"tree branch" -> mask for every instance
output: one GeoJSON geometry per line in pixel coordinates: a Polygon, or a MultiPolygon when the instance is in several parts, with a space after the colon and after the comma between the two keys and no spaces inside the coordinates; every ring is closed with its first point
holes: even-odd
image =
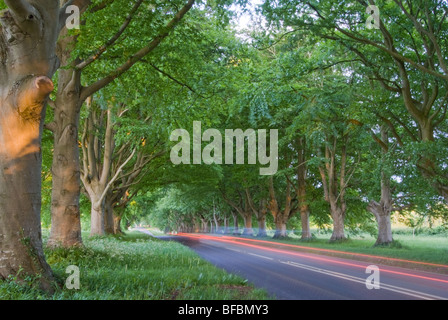
{"type": "Polygon", "coordinates": [[[132,56],[123,64],[111,72],[105,77],[92,84],[89,86],[82,89],[80,97],[81,101],[83,101],[89,96],[103,88],[113,81],[122,74],[129,70],[132,66],[138,62],[148,54],[158,47],[163,40],[168,37],[170,33],[192,7],[196,0],[189,0],[188,2],[175,16],[165,27],[163,31],[154,38],[147,46],[140,49],[137,53],[132,56]]]}
{"type": "Polygon", "coordinates": [[[132,153],[128,158],[119,168],[112,179],[109,182],[103,192],[101,196],[96,204],[98,206],[101,204],[104,198],[108,192],[113,183],[114,183],[119,176],[124,167],[126,166],[129,161],[131,161],[134,155],[136,150],[134,149],[132,153]]]}
{"type": "Polygon", "coordinates": [[[5,0],[4,2],[8,7],[13,18],[15,22],[20,28],[25,33],[34,33],[40,29],[36,23],[38,22],[38,18],[40,18],[40,15],[36,8],[28,2],[24,0],[5,0]]]}
{"type": "Polygon", "coordinates": [[[107,111],[107,118],[106,131],[104,141],[104,146],[103,167],[101,175],[100,182],[103,186],[105,184],[109,176],[110,169],[112,164],[112,159],[114,148],[114,140],[113,125],[112,112],[110,108],[107,111]]]}
{"type": "Polygon", "coordinates": [[[4,0],[5,4],[7,5],[11,12],[17,23],[20,23],[28,17],[28,15],[34,13],[35,10],[33,6],[26,1],[24,0],[4,0]]]}
{"type": "Polygon", "coordinates": [[[74,69],[81,70],[85,68],[100,57],[106,50],[116,42],[128,27],[135,14],[143,2],[145,0],[138,0],[134,6],[129,13],[127,17],[122,25],[118,31],[103,45],[93,54],[88,58],[77,65],[74,69]]]}
{"type": "Polygon", "coordinates": [[[159,68],[152,63],[149,63],[150,66],[163,75],[173,81],[179,85],[183,87],[185,87],[192,92],[196,94],[202,98],[206,98],[205,97],[198,93],[190,86],[178,80],[169,74],[159,68]]]}

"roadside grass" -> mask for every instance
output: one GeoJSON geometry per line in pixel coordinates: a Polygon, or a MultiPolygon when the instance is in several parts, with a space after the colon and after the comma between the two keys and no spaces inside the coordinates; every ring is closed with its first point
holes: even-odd
{"type": "Polygon", "coordinates": [[[279,242],[313,248],[318,248],[373,255],[409,260],[448,265],[448,236],[445,234],[423,234],[413,235],[411,231],[401,231],[393,234],[394,243],[388,246],[375,246],[376,238],[368,234],[363,233],[349,236],[347,240],[332,242],[329,241],[331,233],[319,232],[313,232],[313,239],[305,241],[300,240],[300,238],[293,234],[287,239],[275,239],[269,238],[270,241],[279,242]]]}
{"type": "MultiPolygon", "coordinates": [[[[224,300],[228,299],[243,300],[257,300],[270,299],[264,290],[254,288],[243,279],[215,267],[201,258],[194,252],[178,243],[159,240],[139,232],[128,232],[121,236],[93,237],[84,236],[84,248],[45,250],[46,257],[55,275],[58,285],[56,291],[53,295],[48,295],[28,285],[21,285],[16,283],[13,278],[0,282],[0,299],[7,300],[168,300],[175,299],[198,300],[224,300]],[[65,282],[68,276],[66,270],[69,265],[77,266],[80,271],[80,290],[70,290],[65,287],[65,282]]],[[[31,284],[33,279],[28,279],[31,284]]]]}

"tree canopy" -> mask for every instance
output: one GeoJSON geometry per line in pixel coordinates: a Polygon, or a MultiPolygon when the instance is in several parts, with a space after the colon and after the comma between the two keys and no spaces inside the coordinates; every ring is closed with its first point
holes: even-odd
{"type": "MultiPolygon", "coordinates": [[[[448,179],[448,85],[448,4],[443,1],[312,1],[266,0],[261,2],[224,0],[204,1],[185,0],[167,1],[119,0],[33,1],[0,1],[0,40],[1,84],[0,143],[4,185],[11,182],[20,190],[15,199],[29,215],[17,221],[9,217],[18,206],[4,200],[4,234],[8,234],[8,222],[14,230],[31,218],[30,237],[37,252],[41,253],[40,225],[51,229],[48,246],[82,246],[81,230],[90,230],[91,235],[118,233],[132,224],[144,221],[165,230],[181,232],[232,232],[265,237],[271,229],[275,237],[286,237],[293,228],[304,240],[312,238],[311,226],[332,230],[332,240],[346,239],[346,232],[366,231],[377,236],[377,244],[393,243],[391,223],[393,217],[411,217],[447,225],[448,179]],[[78,5],[81,15],[79,28],[69,29],[64,22],[66,5],[78,5]],[[244,30],[236,25],[236,16],[253,17],[244,30]],[[26,189],[27,177],[34,177],[37,183],[29,193],[26,189]],[[23,139],[23,149],[11,142],[15,132],[23,139]],[[173,153],[187,162],[173,161],[173,153]],[[38,19],[38,30],[29,27],[38,19]],[[263,171],[269,165],[276,170],[263,171]],[[40,50],[31,52],[37,43],[40,50]]],[[[42,256],[37,268],[28,256],[28,272],[44,269],[50,274],[42,256]]],[[[2,188],[0,198],[9,200],[11,192],[2,188]]],[[[14,267],[0,269],[0,276],[5,278],[14,267]]]]}

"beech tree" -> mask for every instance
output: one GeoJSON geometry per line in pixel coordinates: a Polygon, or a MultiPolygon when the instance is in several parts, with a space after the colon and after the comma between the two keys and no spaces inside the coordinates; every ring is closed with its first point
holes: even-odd
{"type": "MultiPolygon", "coordinates": [[[[59,49],[63,68],[60,72],[58,83],[58,93],[53,104],[55,116],[53,121],[45,126],[54,133],[54,158],[52,170],[53,174],[52,219],[52,227],[48,246],[71,246],[81,244],[79,203],[80,191],[80,169],[78,139],[80,110],[83,104],[87,99],[122,75],[154,50],[172,31],[194,4],[194,0],[187,1],[172,17],[168,22],[162,26],[160,24],[150,40],[140,47],[123,62],[107,71],[105,75],[87,85],[82,84],[82,73],[93,63],[99,60],[102,55],[116,43],[127,29],[143,4],[143,0],[137,0],[131,7],[126,17],[115,33],[105,42],[86,57],[73,56],[72,51],[76,45],[78,36],[65,29],[64,34],[59,43],[59,49]]],[[[113,1],[105,1],[93,6],[90,1],[82,1],[81,10],[95,13],[104,10],[110,5],[114,5],[113,1]]],[[[101,234],[101,229],[95,230],[94,234],[101,234]]]]}
{"type": "MultiPolygon", "coordinates": [[[[409,1],[395,0],[390,3],[379,1],[344,1],[337,4],[327,1],[304,2],[294,1],[295,6],[291,6],[291,1],[279,1],[275,3],[267,0],[263,7],[265,14],[273,24],[283,20],[283,25],[292,27],[289,34],[305,29],[322,38],[334,41],[347,51],[354,54],[365,68],[357,69],[374,81],[378,82],[384,89],[401,97],[404,109],[415,122],[416,135],[411,134],[418,147],[419,158],[416,164],[424,177],[429,180],[446,202],[448,197],[446,162],[440,159],[440,149],[445,148],[437,132],[446,119],[448,93],[446,84],[448,79],[446,38],[448,30],[446,19],[448,7],[445,1],[409,1]],[[367,11],[367,6],[375,5],[380,13],[376,18],[377,28],[370,28],[366,23],[369,17],[374,18],[367,11]],[[344,15],[338,9],[343,7],[344,15]]],[[[395,132],[401,125],[395,124],[395,132]]],[[[413,130],[407,130],[406,135],[413,130]]]]}
{"type": "Polygon", "coordinates": [[[44,289],[51,290],[52,273],[44,257],[42,245],[40,220],[41,198],[41,167],[42,163],[41,142],[48,95],[53,91],[53,84],[51,80],[59,65],[56,54],[56,45],[60,30],[65,24],[65,7],[61,8],[58,0],[5,0],[7,9],[1,12],[0,43],[0,83],[1,89],[0,110],[0,160],[2,164],[0,178],[0,278],[6,278],[11,275],[17,275],[21,278],[27,275],[41,275],[40,282],[44,289]]]}

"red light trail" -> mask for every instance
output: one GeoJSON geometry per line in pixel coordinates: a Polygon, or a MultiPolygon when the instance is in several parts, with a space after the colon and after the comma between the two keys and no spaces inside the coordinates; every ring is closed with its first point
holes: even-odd
{"type": "MultiPolygon", "coordinates": [[[[215,236],[191,234],[180,233],[177,235],[200,239],[205,239],[240,245],[253,248],[260,249],[277,253],[287,254],[322,261],[365,269],[366,266],[333,259],[314,256],[296,252],[279,249],[270,248],[263,246],[246,243],[242,241],[250,241],[268,244],[273,244],[283,246],[310,249],[309,247],[267,241],[263,240],[249,239],[245,239],[226,236],[219,237],[215,236]]],[[[448,265],[442,265],[394,258],[389,258],[381,256],[351,253],[347,252],[327,249],[311,248],[320,251],[334,252],[354,255],[358,255],[373,258],[378,258],[418,264],[423,264],[448,268],[448,265]]],[[[382,268],[381,271],[393,274],[417,278],[444,283],[448,284],[448,280],[447,280],[414,274],[392,270],[382,268]]]]}

